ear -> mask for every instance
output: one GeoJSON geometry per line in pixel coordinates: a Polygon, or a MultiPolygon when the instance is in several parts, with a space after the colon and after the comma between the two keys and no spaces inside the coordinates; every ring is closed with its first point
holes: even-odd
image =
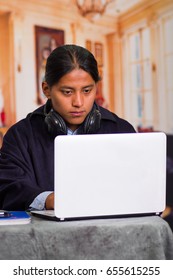
{"type": "Polygon", "coordinates": [[[50,89],[49,84],[48,86],[47,82],[42,82],[42,89],[45,96],[49,99],[51,98],[50,89]]]}

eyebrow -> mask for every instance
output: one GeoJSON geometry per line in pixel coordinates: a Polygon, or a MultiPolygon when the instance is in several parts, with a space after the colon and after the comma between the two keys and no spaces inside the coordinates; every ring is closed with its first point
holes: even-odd
{"type": "MultiPolygon", "coordinates": [[[[64,85],[59,88],[61,89],[73,89],[75,88],[67,85],[64,85]]],[[[84,88],[93,87],[94,86],[94,82],[93,84],[90,84],[82,87],[84,90],[84,88]]]]}

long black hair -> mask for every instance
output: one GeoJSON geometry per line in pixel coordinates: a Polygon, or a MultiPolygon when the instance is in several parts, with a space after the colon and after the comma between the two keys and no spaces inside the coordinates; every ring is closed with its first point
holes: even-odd
{"type": "Polygon", "coordinates": [[[46,67],[45,76],[45,80],[50,87],[51,87],[57,83],[61,77],[75,69],[81,69],[89,73],[93,79],[96,83],[100,80],[100,78],[98,70],[97,62],[93,54],[86,49],[80,46],[74,45],[70,44],[72,45],[65,45],[58,47],[52,51],[47,60],[46,67]]]}

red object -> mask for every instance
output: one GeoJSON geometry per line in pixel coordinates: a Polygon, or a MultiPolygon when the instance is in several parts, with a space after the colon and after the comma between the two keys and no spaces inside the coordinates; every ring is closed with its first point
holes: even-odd
{"type": "Polygon", "coordinates": [[[6,126],[5,125],[6,118],[4,109],[2,109],[1,114],[0,112],[1,118],[2,126],[6,126]]]}

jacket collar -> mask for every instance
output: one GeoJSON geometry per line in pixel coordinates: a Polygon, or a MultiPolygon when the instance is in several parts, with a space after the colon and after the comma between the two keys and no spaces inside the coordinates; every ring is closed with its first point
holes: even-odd
{"type": "Polygon", "coordinates": [[[101,118],[105,120],[109,120],[114,122],[117,123],[116,117],[117,116],[108,110],[100,106],[99,105],[99,109],[101,114],[101,118]]]}

